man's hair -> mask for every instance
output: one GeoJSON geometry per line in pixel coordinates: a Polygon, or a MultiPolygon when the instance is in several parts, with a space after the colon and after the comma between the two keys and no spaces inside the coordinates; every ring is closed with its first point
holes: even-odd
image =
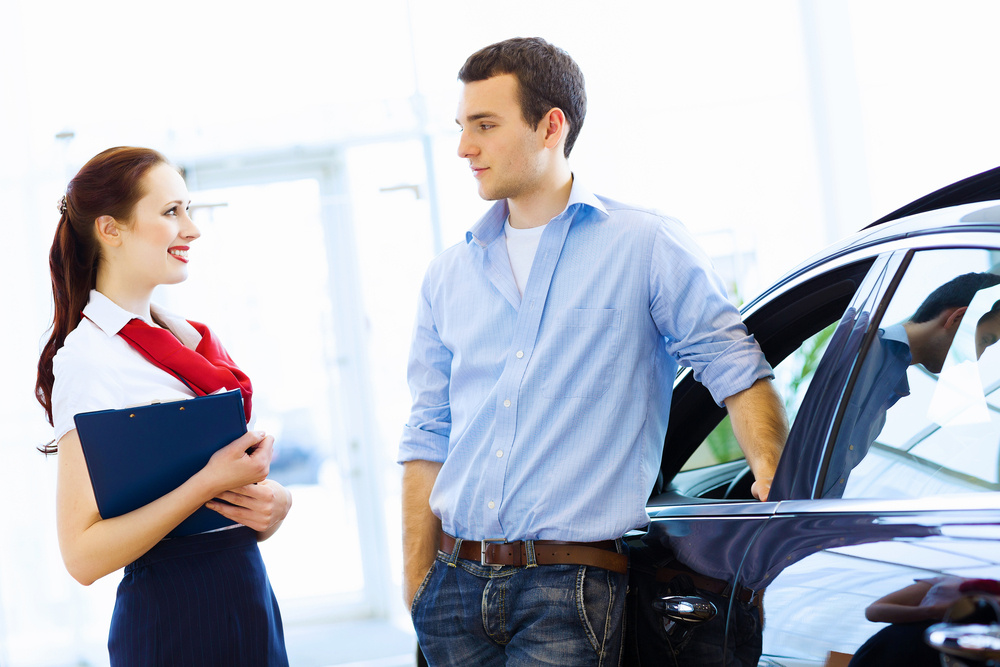
{"type": "Polygon", "coordinates": [[[586,110],[586,97],[584,77],[579,67],[566,52],[540,38],[512,38],[486,47],[470,56],[459,71],[458,78],[464,83],[480,81],[504,74],[513,74],[519,83],[519,99],[522,115],[526,123],[534,128],[552,108],[561,108],[568,121],[569,127],[564,148],[564,156],[569,156],[584,121],[586,110]]]}
{"type": "Polygon", "coordinates": [[[965,307],[969,305],[977,292],[982,289],[1000,284],[1000,275],[987,272],[963,274],[942,285],[933,291],[924,301],[909,320],[914,323],[920,323],[930,321],[947,309],[965,307]]]}
{"type": "Polygon", "coordinates": [[[1000,318],[1000,300],[994,302],[990,310],[983,314],[977,322],[977,327],[991,320],[1000,318]]]}

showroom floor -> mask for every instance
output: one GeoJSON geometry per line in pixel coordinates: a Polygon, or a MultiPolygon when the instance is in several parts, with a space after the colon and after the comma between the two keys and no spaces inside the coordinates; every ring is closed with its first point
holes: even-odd
{"type": "Polygon", "coordinates": [[[401,628],[388,620],[370,620],[343,621],[321,626],[300,626],[286,629],[286,644],[290,664],[299,667],[410,667],[415,664],[415,639],[411,628],[401,628]]]}

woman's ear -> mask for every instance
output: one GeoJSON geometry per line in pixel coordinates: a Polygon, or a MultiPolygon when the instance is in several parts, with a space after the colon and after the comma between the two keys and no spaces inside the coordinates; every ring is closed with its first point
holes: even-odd
{"type": "Polygon", "coordinates": [[[96,233],[99,240],[103,243],[113,247],[117,247],[121,245],[122,241],[119,224],[116,219],[108,215],[102,215],[95,220],[96,233]]]}

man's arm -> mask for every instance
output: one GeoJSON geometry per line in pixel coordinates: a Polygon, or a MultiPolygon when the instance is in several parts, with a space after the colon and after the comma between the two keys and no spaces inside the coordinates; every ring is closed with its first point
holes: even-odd
{"type": "Polygon", "coordinates": [[[733,431],[755,478],[752,490],[753,496],[762,501],[767,499],[781,452],[788,434],[788,422],[782,401],[769,379],[759,379],[752,386],[725,399],[724,403],[728,411],[733,431]]]}
{"type": "Polygon", "coordinates": [[[404,602],[410,607],[417,590],[423,580],[434,563],[439,545],[441,526],[440,520],[432,513],[429,503],[429,497],[442,463],[414,459],[405,463],[402,481],[402,499],[403,557],[404,565],[403,582],[404,602]]]}

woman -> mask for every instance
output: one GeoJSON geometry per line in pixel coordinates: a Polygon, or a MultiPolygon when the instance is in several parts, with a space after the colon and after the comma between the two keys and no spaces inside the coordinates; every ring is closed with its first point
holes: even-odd
{"type": "Polygon", "coordinates": [[[289,492],[267,478],[274,439],[254,430],[218,451],[204,467],[176,489],[138,509],[116,518],[101,519],[73,418],[77,413],[192,397],[226,389],[242,389],[249,423],[253,387],[205,326],[176,317],[149,303],[155,286],[182,282],[187,276],[189,244],[201,235],[188,215],[189,200],[184,180],[162,155],[150,149],[119,147],[95,155],[73,178],[60,205],[61,216],[49,256],[55,308],[51,337],[40,355],[36,394],[54,428],[58,454],[57,515],[59,544],[68,572],[84,586],[124,566],[108,640],[112,665],[287,665],[280,615],[256,543],[275,533],[292,504],[289,492]],[[227,529],[172,539],[163,537],[203,504],[238,523],[227,529]]]}

